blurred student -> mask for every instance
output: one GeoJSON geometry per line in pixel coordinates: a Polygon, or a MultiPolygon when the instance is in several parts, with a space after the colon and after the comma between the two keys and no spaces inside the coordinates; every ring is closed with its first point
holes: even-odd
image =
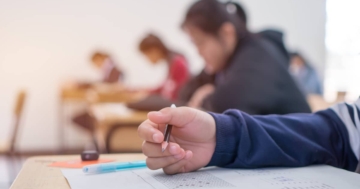
{"type": "Polygon", "coordinates": [[[168,66],[168,74],[166,79],[164,83],[159,87],[151,92],[153,94],[157,94],[167,99],[172,100],[176,100],[178,96],[179,91],[188,80],[190,76],[188,65],[186,58],[182,55],[166,47],[164,43],[160,39],[160,38],[153,34],[149,34],[139,43],[139,50],[149,59],[151,63],[156,64],[162,61],[166,62],[168,66]]]}
{"type": "MultiPolygon", "coordinates": [[[[192,98],[197,90],[201,87],[206,85],[211,87],[214,86],[215,82],[215,75],[216,74],[212,73],[211,68],[210,68],[205,65],[205,68],[197,75],[191,78],[184,86],[180,91],[179,97],[177,103],[184,104],[182,103],[188,104],[191,106],[196,106],[197,101],[194,96],[194,98],[192,98]]],[[[236,13],[240,20],[246,25],[247,23],[247,16],[245,12],[245,11],[241,5],[235,2],[229,2],[225,3],[227,10],[228,10],[233,13],[236,13]]]]}
{"type": "Polygon", "coordinates": [[[91,59],[93,64],[94,65],[101,71],[102,75],[102,82],[107,83],[111,83],[122,82],[124,78],[123,79],[124,76],[122,72],[116,65],[112,58],[109,55],[102,52],[97,52],[95,53],[94,53],[91,59]]]}
{"type": "Polygon", "coordinates": [[[215,75],[215,85],[205,85],[199,88],[194,94],[189,104],[194,107],[198,107],[217,112],[222,112],[227,109],[233,108],[241,110],[251,114],[282,114],[300,112],[310,112],[310,109],[303,95],[293,79],[290,75],[287,67],[289,60],[288,53],[284,47],[281,35],[262,35],[254,34],[248,31],[246,25],[246,20],[241,19],[237,12],[227,6],[215,0],[200,0],[191,6],[185,17],[182,27],[191,38],[198,50],[200,55],[204,58],[206,65],[206,70],[215,75]],[[273,37],[268,40],[268,36],[273,37]]]}
{"type": "MultiPolygon", "coordinates": [[[[113,60],[108,54],[103,52],[98,51],[93,53],[90,59],[91,59],[91,64],[96,67],[99,71],[101,75],[101,81],[98,82],[102,83],[111,84],[116,83],[120,83],[124,80],[124,75],[122,71],[118,68],[116,64],[113,60]]],[[[94,83],[92,82],[78,82],[77,85],[80,88],[88,88],[92,87],[94,83]]]]}
{"type": "Polygon", "coordinates": [[[296,52],[295,53],[291,53],[290,70],[289,68],[291,74],[292,74],[295,79],[299,84],[301,88],[307,95],[310,94],[314,94],[321,95],[323,94],[322,87],[321,83],[319,79],[315,69],[311,66],[309,62],[305,60],[303,56],[296,52]]]}
{"type": "MultiPolygon", "coordinates": [[[[101,72],[102,76],[102,78],[101,83],[110,84],[114,84],[118,83],[120,84],[123,80],[123,75],[122,71],[118,68],[112,59],[109,55],[103,52],[95,52],[91,57],[91,63],[101,72]]],[[[78,115],[73,118],[73,122],[78,126],[85,129],[86,130],[92,132],[94,128],[94,118],[86,111],[79,113],[78,115]]],[[[93,83],[81,83],[77,85],[81,88],[88,88],[93,87],[93,83]]]]}

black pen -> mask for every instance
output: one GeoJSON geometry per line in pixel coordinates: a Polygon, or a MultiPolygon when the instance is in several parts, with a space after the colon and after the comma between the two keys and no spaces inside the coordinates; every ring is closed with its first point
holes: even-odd
{"type": "MultiPolygon", "coordinates": [[[[164,141],[161,146],[162,147],[162,151],[163,153],[166,149],[169,143],[171,131],[172,129],[172,125],[168,124],[167,123],[165,130],[164,137],[164,141]]],[[[175,108],[177,107],[173,104],[172,103],[171,108],[175,108]]]]}

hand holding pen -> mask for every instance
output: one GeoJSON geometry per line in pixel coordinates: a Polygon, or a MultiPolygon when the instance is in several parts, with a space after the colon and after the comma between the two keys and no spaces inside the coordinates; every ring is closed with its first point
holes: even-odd
{"type": "Polygon", "coordinates": [[[187,172],[195,170],[207,165],[210,161],[215,149],[215,143],[216,139],[215,134],[215,121],[211,115],[202,111],[185,107],[180,107],[178,108],[166,108],[156,112],[150,112],[148,115],[148,120],[144,121],[139,127],[138,132],[140,137],[145,140],[143,144],[143,152],[147,157],[146,164],[151,169],[163,169],[166,174],[173,174],[181,172],[187,172]],[[171,133],[168,126],[167,132],[164,132],[167,124],[172,126],[171,133]],[[167,134],[169,137],[165,137],[167,134]]]}

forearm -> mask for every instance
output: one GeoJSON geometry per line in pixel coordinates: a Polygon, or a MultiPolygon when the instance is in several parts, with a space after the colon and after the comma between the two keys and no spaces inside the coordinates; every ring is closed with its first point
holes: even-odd
{"type": "Polygon", "coordinates": [[[274,115],[268,116],[251,116],[240,111],[234,110],[230,110],[222,114],[212,114],[216,122],[216,148],[209,166],[215,165],[216,166],[238,168],[240,167],[249,168],[279,166],[285,166],[289,167],[304,166],[314,164],[327,164],[343,168],[354,171],[357,164],[357,160],[351,149],[347,132],[345,127],[332,110],[328,110],[314,114],[295,114],[283,116],[278,116],[274,115]]]}

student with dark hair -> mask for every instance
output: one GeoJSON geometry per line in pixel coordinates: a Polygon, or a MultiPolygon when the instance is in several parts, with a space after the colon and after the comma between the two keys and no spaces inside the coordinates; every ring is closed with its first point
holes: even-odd
{"type": "Polygon", "coordinates": [[[201,87],[193,94],[190,105],[212,111],[221,112],[227,109],[232,108],[239,109],[251,114],[283,114],[299,112],[310,112],[310,109],[303,95],[293,79],[288,72],[288,67],[289,57],[282,40],[282,35],[276,32],[267,32],[259,34],[254,34],[248,31],[246,24],[247,19],[245,12],[241,9],[243,13],[238,13],[233,11],[230,5],[225,5],[215,0],[200,0],[191,6],[186,15],[182,27],[185,32],[189,35],[196,46],[200,55],[204,58],[207,70],[215,75],[215,84],[213,88],[209,85],[201,87]]]}
{"type": "Polygon", "coordinates": [[[304,92],[307,95],[311,94],[322,95],[322,88],[321,83],[315,70],[308,61],[306,61],[304,57],[300,54],[296,52],[290,54],[291,58],[289,71],[298,83],[300,87],[304,92]]]}
{"type": "Polygon", "coordinates": [[[160,95],[163,97],[170,100],[176,100],[180,89],[188,80],[190,75],[187,61],[184,56],[169,49],[165,45],[160,39],[160,38],[153,34],[149,34],[139,43],[139,49],[154,65],[164,59],[167,63],[169,68],[168,71],[168,75],[166,81],[157,89],[151,92],[160,95]]]}
{"type": "MultiPolygon", "coordinates": [[[[178,101],[175,103],[180,104],[187,104],[190,106],[197,106],[192,104],[194,100],[195,102],[193,103],[196,103],[196,98],[193,98],[194,94],[198,95],[196,92],[198,89],[203,87],[203,86],[211,88],[214,84],[215,80],[215,74],[213,73],[205,67],[199,74],[190,79],[180,91],[178,101]]],[[[247,20],[247,17],[245,12],[241,5],[237,3],[233,2],[228,2],[225,4],[230,12],[236,13],[242,21],[246,24],[247,20]]]]}

